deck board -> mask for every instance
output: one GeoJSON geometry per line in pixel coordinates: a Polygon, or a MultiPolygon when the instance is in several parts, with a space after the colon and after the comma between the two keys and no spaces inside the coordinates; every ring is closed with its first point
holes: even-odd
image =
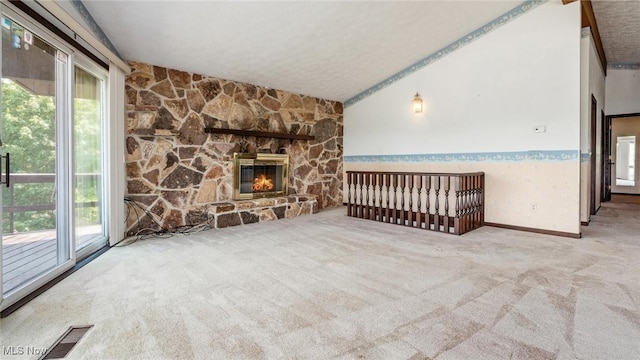
{"type": "Polygon", "coordinates": [[[2,254],[3,258],[11,257],[17,255],[15,254],[21,252],[30,251],[35,248],[40,246],[47,241],[51,241],[55,240],[55,235],[51,236],[48,236],[40,238],[35,236],[32,240],[28,241],[24,241],[20,243],[7,246],[5,245],[2,249],[2,254]]]}
{"type": "Polygon", "coordinates": [[[18,270],[28,264],[32,265],[38,262],[39,258],[47,256],[50,254],[56,255],[56,242],[55,239],[44,242],[42,242],[43,246],[37,248],[31,251],[21,252],[5,259],[3,256],[3,272],[4,276],[18,269],[18,270]]]}
{"type": "MultiPolygon", "coordinates": [[[[56,230],[49,230],[29,232],[6,235],[2,238],[3,255],[2,253],[3,290],[7,292],[21,285],[36,276],[45,272],[54,267],[58,264],[57,253],[57,249],[56,230]]],[[[77,229],[77,249],[81,249],[91,243],[95,238],[95,234],[100,232],[100,226],[94,225],[84,227],[77,229]]]]}
{"type": "Polygon", "coordinates": [[[27,243],[21,244],[21,246],[14,246],[10,248],[6,247],[3,248],[3,259],[13,257],[17,257],[21,253],[36,251],[39,248],[46,245],[48,241],[53,241],[56,239],[45,239],[43,240],[38,240],[27,243]]]}

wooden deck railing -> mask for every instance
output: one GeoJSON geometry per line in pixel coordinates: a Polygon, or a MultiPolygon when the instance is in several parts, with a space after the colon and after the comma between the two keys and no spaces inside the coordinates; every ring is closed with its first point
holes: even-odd
{"type": "MultiPolygon", "coordinates": [[[[40,173],[36,174],[26,173],[12,173],[10,179],[10,187],[2,190],[8,192],[7,198],[7,202],[3,204],[2,209],[3,213],[8,215],[9,229],[9,234],[15,231],[15,218],[14,214],[23,212],[34,211],[49,211],[57,209],[52,197],[52,202],[43,204],[15,205],[15,184],[40,184],[45,183],[54,184],[55,180],[55,174],[49,173],[40,173]]],[[[74,207],[98,207],[98,221],[101,221],[101,209],[99,201],[88,201],[86,202],[76,202],[74,207]]],[[[101,174],[75,174],[77,180],[84,179],[98,180],[101,174]]]]}
{"type": "Polygon", "coordinates": [[[347,171],[347,215],[382,222],[390,223],[459,235],[480,227],[484,224],[484,173],[426,173],[347,171]]]}

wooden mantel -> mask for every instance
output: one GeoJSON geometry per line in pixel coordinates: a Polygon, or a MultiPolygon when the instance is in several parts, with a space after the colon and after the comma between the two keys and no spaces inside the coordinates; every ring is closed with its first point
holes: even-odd
{"type": "Polygon", "coordinates": [[[228,129],[220,128],[205,128],[203,132],[210,134],[228,134],[240,136],[255,137],[275,138],[279,139],[298,140],[315,140],[315,136],[298,134],[293,134],[274,132],[255,131],[247,130],[228,129]]]}

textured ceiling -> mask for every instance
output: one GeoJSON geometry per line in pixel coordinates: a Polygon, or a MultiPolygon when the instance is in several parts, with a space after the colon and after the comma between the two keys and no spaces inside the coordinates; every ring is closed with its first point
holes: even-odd
{"type": "Polygon", "coordinates": [[[636,64],[640,63],[640,0],[626,1],[604,0],[592,0],[593,9],[596,20],[608,63],[621,64],[636,64]]]}
{"type": "Polygon", "coordinates": [[[352,97],[516,7],[522,1],[314,1],[262,1],[258,2],[178,1],[114,1],[82,0],[86,7],[125,59],[137,61],[324,98],[342,101],[352,97]]]}

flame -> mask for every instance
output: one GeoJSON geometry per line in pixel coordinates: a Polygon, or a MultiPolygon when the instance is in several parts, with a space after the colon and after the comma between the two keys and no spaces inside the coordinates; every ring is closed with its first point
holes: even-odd
{"type": "Polygon", "coordinates": [[[269,191],[274,189],[274,186],[271,179],[266,178],[265,174],[260,174],[260,176],[255,178],[253,183],[252,190],[255,191],[269,191]]]}

